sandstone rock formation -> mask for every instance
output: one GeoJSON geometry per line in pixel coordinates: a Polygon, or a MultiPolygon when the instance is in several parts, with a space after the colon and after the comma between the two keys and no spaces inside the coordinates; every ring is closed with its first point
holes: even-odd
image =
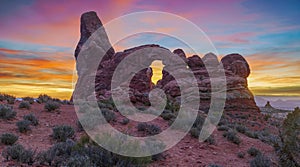
{"type": "MultiPolygon", "coordinates": [[[[247,78],[250,73],[250,69],[246,60],[240,54],[231,54],[222,58],[220,62],[218,61],[218,57],[212,53],[208,53],[201,59],[197,54],[187,58],[186,55],[182,49],[177,49],[172,52],[181,58],[188,65],[184,68],[190,68],[194,74],[198,84],[200,96],[200,110],[207,112],[209,108],[211,97],[211,77],[218,77],[216,76],[209,76],[208,70],[224,70],[227,82],[227,94],[225,110],[244,110],[258,112],[259,108],[257,107],[252,94],[247,85],[247,78]],[[210,66],[205,67],[205,64],[210,66]]],[[[177,83],[181,80],[188,82],[183,76],[178,80],[166,71],[172,69],[176,72],[177,65],[170,65],[171,63],[167,62],[163,62],[164,66],[162,73],[163,74],[162,79],[158,81],[156,85],[153,84],[151,80],[152,74],[152,69],[149,67],[142,70],[136,73],[130,83],[129,89],[131,101],[136,104],[142,104],[149,105],[149,99],[148,101],[149,92],[154,88],[159,88],[165,91],[169,100],[180,102],[181,91],[177,83]]],[[[95,83],[96,97],[99,99],[107,99],[111,97],[111,86],[113,73],[120,63],[130,54],[144,48],[163,48],[158,45],[146,45],[137,47],[120,52],[115,53],[109,42],[108,38],[103,28],[104,37],[100,40],[106,44],[110,49],[100,63],[98,69],[95,83]]],[[[82,15],[81,20],[81,37],[75,52],[75,57],[78,61],[77,57],[83,44],[97,28],[102,27],[102,24],[95,12],[89,12],[82,15]]],[[[130,64],[121,70],[128,70],[125,68],[131,68],[130,64]]],[[[79,74],[81,69],[77,69],[79,74]]],[[[143,59],[142,54],[140,59],[143,59]]]]}

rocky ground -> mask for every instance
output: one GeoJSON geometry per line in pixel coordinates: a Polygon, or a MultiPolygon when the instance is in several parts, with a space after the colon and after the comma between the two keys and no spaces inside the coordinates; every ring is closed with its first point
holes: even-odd
{"type": "MultiPolygon", "coordinates": [[[[271,145],[261,141],[260,139],[252,138],[243,131],[237,133],[238,138],[242,141],[239,145],[235,144],[223,137],[224,131],[215,129],[213,133],[214,142],[211,144],[204,142],[200,143],[198,139],[194,138],[189,134],[175,146],[169,150],[163,153],[162,159],[149,164],[149,166],[206,166],[216,164],[223,166],[250,166],[250,161],[255,158],[247,154],[247,150],[252,147],[259,149],[265,156],[269,157],[272,166],[277,166],[278,158],[274,149],[271,145]],[[246,155],[242,158],[238,157],[238,153],[242,152],[246,155]]],[[[48,112],[44,110],[44,104],[33,103],[30,110],[18,108],[20,102],[16,102],[13,106],[15,111],[17,112],[17,116],[11,120],[0,120],[0,134],[7,132],[13,133],[19,136],[17,143],[21,144],[27,148],[31,148],[37,152],[47,149],[56,142],[51,138],[52,128],[56,125],[63,125],[61,124],[71,125],[76,131],[74,139],[76,142],[85,132],[77,132],[77,117],[73,105],[61,105],[60,109],[61,113],[53,112],[48,112]],[[38,118],[39,122],[39,126],[31,126],[31,131],[24,133],[17,132],[16,121],[22,120],[24,115],[29,113],[33,113],[38,118]]],[[[267,119],[259,113],[250,113],[239,111],[225,112],[225,117],[222,121],[226,120],[224,126],[230,127],[235,123],[239,123],[246,127],[251,131],[255,131],[260,132],[267,131],[268,135],[277,135],[278,131],[276,125],[276,120],[271,118],[267,119]]],[[[119,113],[115,112],[116,117],[116,121],[111,124],[122,132],[130,127],[132,135],[139,136],[140,132],[139,133],[136,127],[137,123],[131,122],[126,125],[119,123],[124,119],[119,113]]],[[[168,126],[168,121],[159,118],[154,120],[153,124],[160,126],[162,130],[168,126]]],[[[2,157],[0,157],[1,166],[18,166],[13,162],[7,161],[2,157]]],[[[2,144],[0,146],[1,153],[6,146],[2,144]]],[[[2,104],[7,102],[1,102],[2,104]]]]}

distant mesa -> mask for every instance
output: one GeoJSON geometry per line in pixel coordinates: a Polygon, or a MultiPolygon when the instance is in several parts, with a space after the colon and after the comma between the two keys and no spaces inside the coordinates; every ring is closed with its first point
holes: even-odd
{"type": "Polygon", "coordinates": [[[271,105],[269,101],[268,100],[265,106],[267,108],[273,108],[271,105]]]}
{"type": "MultiPolygon", "coordinates": [[[[177,55],[185,61],[190,69],[192,70],[197,80],[200,94],[200,110],[207,112],[210,106],[211,100],[211,81],[206,68],[204,64],[209,64],[217,70],[224,70],[227,82],[227,94],[225,110],[260,112],[254,100],[254,96],[248,88],[247,79],[250,73],[249,63],[241,55],[236,53],[227,55],[222,58],[220,62],[215,54],[209,53],[202,58],[197,55],[187,57],[185,53],[182,49],[177,49],[172,52],[177,55]],[[223,65],[224,69],[221,68],[223,65]]],[[[110,48],[100,63],[98,68],[95,85],[96,95],[97,99],[107,99],[111,98],[111,82],[114,71],[121,61],[132,52],[140,49],[153,47],[162,48],[161,46],[153,44],[140,46],[125,50],[125,51],[116,53],[110,43],[104,28],[100,20],[95,12],[86,12],[81,17],[81,23],[80,30],[81,34],[80,39],[75,51],[75,57],[78,62],[78,57],[83,45],[91,35],[94,32],[100,27],[103,39],[99,40],[102,42],[100,47],[110,48]]],[[[168,65],[168,62],[163,62],[164,66],[162,73],[163,74],[162,79],[158,81],[156,85],[151,81],[152,75],[151,66],[136,73],[130,83],[130,100],[136,105],[142,105],[149,104],[148,96],[150,91],[155,88],[159,88],[164,90],[169,100],[173,102],[178,102],[181,95],[178,85],[173,76],[168,73],[165,69],[170,68],[177,68],[168,65]]],[[[83,69],[77,67],[79,77],[76,87],[77,88],[79,83],[84,81],[84,77],[89,74],[83,69]]],[[[82,58],[81,61],[85,61],[92,58],[87,55],[82,58]]],[[[183,76],[182,80],[186,79],[183,76]]]]}

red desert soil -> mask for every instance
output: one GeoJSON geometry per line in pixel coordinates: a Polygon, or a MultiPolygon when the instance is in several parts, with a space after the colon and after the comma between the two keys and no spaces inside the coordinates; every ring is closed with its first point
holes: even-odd
{"type": "MultiPolygon", "coordinates": [[[[276,166],[277,157],[273,147],[256,139],[250,138],[240,133],[238,135],[242,141],[239,146],[228,141],[222,136],[223,132],[215,130],[213,134],[215,139],[215,144],[211,145],[207,143],[200,143],[197,139],[193,138],[189,134],[174,147],[164,153],[165,159],[151,163],[149,166],[206,166],[210,164],[218,164],[226,167],[230,167],[234,166],[239,167],[245,167],[249,166],[249,162],[254,158],[247,154],[247,150],[252,146],[259,149],[267,156],[271,159],[273,166],[276,166]],[[245,158],[238,158],[236,154],[240,152],[246,153],[245,158]]],[[[16,102],[13,106],[17,114],[16,118],[8,121],[0,120],[0,134],[7,132],[10,132],[18,135],[19,137],[18,143],[21,144],[27,148],[31,148],[38,152],[47,149],[56,142],[49,137],[52,133],[52,128],[56,125],[63,125],[61,124],[71,125],[76,130],[75,139],[77,141],[83,134],[83,132],[77,132],[77,118],[73,105],[61,105],[61,113],[52,113],[44,111],[44,104],[39,104],[35,103],[32,105],[30,110],[24,109],[18,109],[19,103],[21,102],[16,102]],[[32,112],[39,120],[39,126],[31,126],[31,131],[25,134],[21,133],[17,131],[16,122],[23,119],[23,116],[32,112]]],[[[122,125],[118,122],[121,122],[122,118],[118,113],[117,122],[113,123],[116,128],[122,131],[129,129],[127,126],[136,127],[136,122],[131,122],[126,125],[122,125]]],[[[155,119],[154,123],[165,129],[167,125],[167,122],[160,118],[155,119]]],[[[0,155],[1,166],[15,166],[13,162],[8,162],[0,155]]],[[[0,153],[6,147],[2,143],[0,146],[0,153]]],[[[133,130],[136,136],[140,136],[135,127],[133,130]]]]}

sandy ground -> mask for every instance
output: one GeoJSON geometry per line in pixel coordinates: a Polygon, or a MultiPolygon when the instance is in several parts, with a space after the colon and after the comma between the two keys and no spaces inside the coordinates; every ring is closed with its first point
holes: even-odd
{"type": "MultiPolygon", "coordinates": [[[[206,166],[210,164],[218,164],[226,167],[230,167],[234,166],[239,167],[250,166],[249,162],[254,158],[247,154],[247,150],[252,146],[260,149],[264,154],[270,158],[272,162],[272,166],[276,166],[277,157],[273,147],[256,139],[250,138],[240,133],[237,134],[243,142],[239,145],[234,144],[226,140],[222,135],[223,132],[215,130],[213,134],[216,142],[215,144],[211,145],[207,143],[199,142],[198,139],[192,138],[189,134],[186,136],[175,146],[163,153],[164,159],[149,164],[149,166],[206,166]],[[246,154],[245,158],[238,158],[236,154],[240,152],[245,152],[246,154]]],[[[7,121],[0,119],[0,134],[7,132],[16,133],[19,137],[18,142],[27,148],[30,148],[38,152],[47,149],[56,142],[49,136],[52,134],[52,128],[56,125],[63,125],[61,124],[71,125],[76,130],[75,139],[73,140],[78,140],[82,136],[84,132],[77,132],[77,118],[73,105],[62,105],[60,109],[61,113],[51,113],[44,111],[44,104],[39,104],[35,103],[32,105],[30,110],[24,109],[18,109],[19,103],[21,102],[17,102],[13,105],[17,115],[15,119],[7,121]],[[39,120],[39,126],[31,126],[31,131],[25,134],[17,131],[16,122],[23,119],[23,116],[32,112],[39,120]]],[[[136,129],[137,122],[131,121],[128,125],[123,125],[120,123],[123,118],[119,113],[116,113],[117,117],[117,121],[113,125],[117,129],[124,132],[124,131],[135,136],[144,136],[136,129]]],[[[168,128],[168,123],[162,119],[158,118],[151,122],[159,126],[163,129],[168,128]]],[[[0,157],[1,166],[18,166],[11,162],[7,162],[1,155],[0,157]]],[[[260,129],[266,126],[266,124],[262,119],[258,119],[259,125],[252,127],[260,129]]],[[[0,148],[1,153],[5,146],[1,143],[0,148]]],[[[259,113],[256,117],[260,117],[259,113]]]]}

